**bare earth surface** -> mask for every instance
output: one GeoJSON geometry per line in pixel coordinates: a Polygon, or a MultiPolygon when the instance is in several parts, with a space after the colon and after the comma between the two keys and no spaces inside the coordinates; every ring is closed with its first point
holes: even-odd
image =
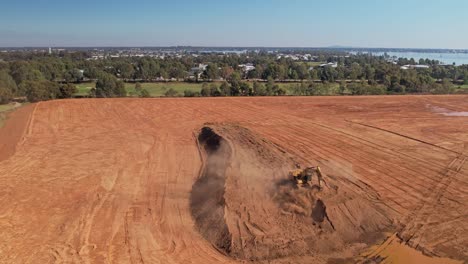
{"type": "Polygon", "coordinates": [[[380,96],[376,97],[317,97],[174,99],[111,99],[46,101],[16,111],[0,132],[0,263],[218,263],[240,261],[284,263],[352,263],[356,262],[419,263],[449,263],[453,260],[468,261],[468,166],[466,162],[468,145],[468,96],[380,96]],[[288,180],[287,173],[296,164],[321,166],[326,183],[323,187],[297,188],[288,180]]]}

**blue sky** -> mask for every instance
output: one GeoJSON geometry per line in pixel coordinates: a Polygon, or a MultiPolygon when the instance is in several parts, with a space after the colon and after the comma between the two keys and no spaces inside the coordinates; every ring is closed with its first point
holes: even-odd
{"type": "Polygon", "coordinates": [[[204,46],[257,46],[280,47],[320,47],[334,45],[368,47],[432,48],[468,48],[468,0],[250,0],[137,0],[133,1],[111,0],[0,0],[0,46],[166,46],[181,45],[204,46]]]}

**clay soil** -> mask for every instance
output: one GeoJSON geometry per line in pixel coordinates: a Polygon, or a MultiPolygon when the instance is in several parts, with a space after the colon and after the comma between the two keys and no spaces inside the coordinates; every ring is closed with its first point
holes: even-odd
{"type": "Polygon", "coordinates": [[[443,263],[468,261],[468,166],[466,162],[468,146],[468,96],[380,96],[376,97],[333,97],[115,99],[62,100],[38,103],[18,110],[9,117],[0,135],[0,263],[216,263],[239,262],[282,263],[443,263]],[[320,189],[315,177],[312,186],[297,188],[286,175],[296,165],[321,165],[325,181],[320,189]]]}

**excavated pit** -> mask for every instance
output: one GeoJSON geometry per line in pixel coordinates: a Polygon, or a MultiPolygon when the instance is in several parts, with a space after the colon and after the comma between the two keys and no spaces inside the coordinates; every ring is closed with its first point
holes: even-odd
{"type": "Polygon", "coordinates": [[[228,143],[222,137],[217,134],[209,127],[203,127],[197,139],[204,164],[201,175],[193,186],[191,197],[191,211],[197,228],[203,237],[214,245],[218,249],[228,254],[231,249],[231,236],[225,221],[225,201],[224,197],[225,189],[225,174],[231,155],[231,150],[228,143]]]}
{"type": "MultiPolygon", "coordinates": [[[[204,238],[220,251],[234,259],[254,261],[270,261],[294,256],[330,259],[355,256],[368,245],[374,242],[392,225],[391,220],[384,208],[364,197],[373,194],[369,188],[364,196],[362,189],[354,187],[362,183],[356,182],[351,183],[338,174],[328,175],[327,181],[328,185],[321,188],[315,185],[298,188],[288,177],[288,171],[293,168],[297,161],[286,150],[245,128],[231,124],[211,124],[201,129],[197,139],[203,163],[202,169],[199,177],[193,186],[191,197],[191,211],[197,229],[204,238]]],[[[332,172],[333,168],[325,167],[325,172],[332,172]]]]}

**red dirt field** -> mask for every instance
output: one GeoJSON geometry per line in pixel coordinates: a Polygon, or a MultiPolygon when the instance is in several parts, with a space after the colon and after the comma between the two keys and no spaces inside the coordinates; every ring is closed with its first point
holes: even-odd
{"type": "Polygon", "coordinates": [[[363,97],[196,98],[160,99],[94,99],[41,102],[11,115],[0,134],[0,152],[0,263],[223,263],[241,261],[273,263],[460,263],[468,261],[468,166],[465,161],[468,148],[468,96],[370,96],[363,97]],[[320,165],[325,175],[325,187],[298,188],[288,180],[287,172],[296,165],[320,165]]]}

